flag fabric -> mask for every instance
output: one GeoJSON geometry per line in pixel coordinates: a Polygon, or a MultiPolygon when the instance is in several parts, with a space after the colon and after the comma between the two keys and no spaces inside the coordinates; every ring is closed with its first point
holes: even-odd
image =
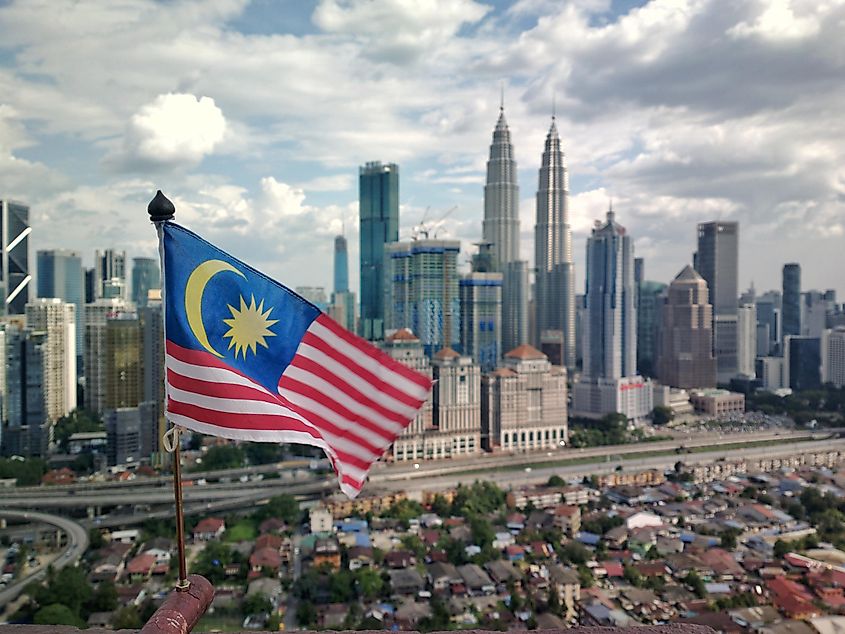
{"type": "Polygon", "coordinates": [[[159,225],[164,291],[167,419],[189,430],[232,439],[303,444],[322,448],[332,463],[343,491],[352,498],[360,492],[371,466],[411,422],[427,398],[431,387],[430,379],[399,363],[366,341],[347,331],[304,298],[171,221],[159,225]]]}

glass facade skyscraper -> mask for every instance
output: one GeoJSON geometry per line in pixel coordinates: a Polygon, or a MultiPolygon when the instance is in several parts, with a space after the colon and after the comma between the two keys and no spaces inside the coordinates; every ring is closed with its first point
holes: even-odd
{"type": "Polygon", "coordinates": [[[360,257],[361,308],[360,319],[360,335],[369,340],[383,340],[385,315],[384,300],[385,276],[384,268],[386,244],[398,241],[399,215],[399,170],[397,165],[378,162],[369,162],[359,170],[360,257]]]}
{"type": "Polygon", "coordinates": [[[132,281],[132,300],[135,305],[139,307],[147,306],[148,294],[151,289],[157,289],[161,287],[161,278],[158,259],[142,257],[133,258],[132,281]]]}
{"type": "Polygon", "coordinates": [[[783,266],[782,277],[782,336],[797,336],[802,334],[801,329],[801,268],[799,263],[788,263],[783,266]]]}
{"type": "Polygon", "coordinates": [[[23,315],[29,299],[29,286],[31,279],[28,239],[32,231],[29,221],[29,207],[20,203],[0,199],[0,285],[3,289],[4,315],[23,315]]]}
{"type": "Polygon", "coordinates": [[[737,375],[739,367],[738,350],[738,248],[739,228],[737,222],[725,222],[716,221],[698,224],[698,248],[696,260],[696,269],[707,283],[714,315],[714,350],[717,367],[717,381],[721,384],[726,384],[737,375]]]}
{"type": "Polygon", "coordinates": [[[346,238],[341,235],[335,236],[334,249],[334,283],[333,292],[345,292],[349,290],[348,262],[348,251],[346,238]]]}

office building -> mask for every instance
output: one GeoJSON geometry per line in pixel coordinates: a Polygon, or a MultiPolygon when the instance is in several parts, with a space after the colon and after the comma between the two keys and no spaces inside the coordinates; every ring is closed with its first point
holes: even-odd
{"type": "Polygon", "coordinates": [[[360,168],[359,179],[360,255],[360,290],[361,294],[360,333],[367,340],[381,340],[384,336],[384,308],[384,280],[385,244],[398,241],[399,215],[399,170],[397,165],[371,162],[360,168]]]}
{"type": "Polygon", "coordinates": [[[5,359],[3,370],[3,413],[2,452],[4,456],[47,457],[52,436],[52,424],[47,420],[44,383],[44,360],[47,337],[46,332],[34,332],[25,327],[22,318],[18,320],[8,320],[3,324],[2,337],[5,359]]]}
{"type": "Polygon", "coordinates": [[[782,339],[782,297],[780,291],[770,291],[756,298],[756,305],[758,336],[758,342],[757,347],[759,356],[768,356],[778,354],[781,348],[780,343],[782,339]]]}
{"type": "Polygon", "coordinates": [[[713,315],[706,281],[691,266],[686,266],[669,285],[667,301],[662,308],[659,354],[657,366],[657,377],[663,385],[686,389],[716,387],[715,359],[713,353],[713,315]]]}
{"type": "Polygon", "coordinates": [[[10,315],[22,315],[29,300],[31,276],[29,258],[29,237],[32,231],[29,219],[30,208],[23,204],[7,200],[0,200],[0,261],[0,288],[4,297],[3,314],[10,315]]]}
{"type": "Polygon", "coordinates": [[[787,384],[793,391],[816,390],[821,387],[821,372],[822,368],[821,345],[821,338],[786,336],[784,340],[784,353],[783,357],[784,373],[787,384]]]}
{"type": "Polygon", "coordinates": [[[468,356],[461,355],[451,348],[444,348],[434,354],[431,360],[434,383],[432,389],[432,400],[433,404],[432,421],[433,431],[427,435],[425,443],[425,455],[426,459],[454,457],[478,453],[481,449],[481,374],[479,366],[468,356]]]}
{"type": "Polygon", "coordinates": [[[491,258],[489,254],[489,244],[481,243],[479,255],[473,257],[473,271],[459,279],[460,304],[461,350],[464,355],[470,356],[481,368],[482,372],[487,372],[495,368],[501,356],[502,346],[502,273],[491,271],[491,258]]]}
{"type": "Polygon", "coordinates": [[[789,387],[788,372],[785,370],[784,357],[770,356],[760,357],[756,360],[756,373],[760,380],[762,388],[769,391],[775,391],[784,389],[789,387]]]}
{"type": "Polygon", "coordinates": [[[144,257],[133,258],[132,279],[132,300],[136,307],[141,307],[145,306],[148,300],[149,291],[153,289],[161,289],[161,278],[159,266],[159,261],[156,259],[144,257]]]}
{"type": "Polygon", "coordinates": [[[656,371],[656,367],[659,333],[663,311],[667,296],[667,285],[659,282],[643,280],[637,284],[637,368],[639,373],[646,376],[653,376],[656,371]]]}
{"type": "Polygon", "coordinates": [[[56,298],[39,298],[26,305],[26,320],[29,331],[46,334],[41,351],[42,356],[45,422],[53,423],[76,408],[77,402],[76,306],[56,298]]]}
{"type": "Polygon", "coordinates": [[[142,428],[142,458],[151,457],[153,464],[161,464],[167,461],[168,454],[162,451],[161,438],[166,430],[166,423],[164,415],[165,396],[164,385],[164,340],[162,308],[160,294],[152,291],[148,304],[137,311],[140,322],[142,349],[142,366],[143,376],[140,409],[142,428]]]}
{"type": "Polygon", "coordinates": [[[142,392],[144,388],[143,359],[144,351],[141,338],[142,332],[141,323],[136,312],[124,312],[106,318],[106,346],[105,409],[134,408],[143,400],[142,392]]]}
{"type": "Polygon", "coordinates": [[[539,175],[539,181],[536,199],[535,252],[536,271],[534,301],[535,315],[536,346],[547,331],[559,331],[563,333],[565,366],[573,370],[575,366],[575,299],[571,228],[569,222],[569,191],[568,172],[554,118],[546,138],[539,175]]]}
{"type": "Polygon", "coordinates": [[[799,263],[788,263],[783,266],[782,275],[782,315],[783,319],[782,330],[783,336],[801,336],[801,268],[799,263]]]}
{"type": "Polygon", "coordinates": [[[517,168],[509,130],[502,107],[494,130],[487,163],[486,183],[484,189],[484,217],[482,225],[483,240],[490,245],[492,264],[488,272],[501,272],[503,276],[502,285],[502,343],[505,349],[509,349],[527,341],[528,331],[528,265],[520,256],[519,233],[519,192],[517,168]]]}
{"type": "Polygon", "coordinates": [[[385,246],[385,279],[386,291],[384,321],[387,330],[407,328],[419,337],[428,355],[432,355],[443,347],[460,347],[460,303],[457,262],[461,242],[454,240],[422,239],[414,241],[391,243],[385,246]]]}
{"type": "Polygon", "coordinates": [[[714,314],[714,351],[717,367],[717,380],[720,384],[729,382],[738,372],[737,300],[738,296],[738,250],[739,228],[737,222],[724,222],[717,221],[698,224],[698,249],[696,257],[696,269],[707,283],[714,314]]]}
{"type": "Polygon", "coordinates": [[[573,413],[578,416],[600,418],[609,413],[622,413],[630,420],[641,419],[650,414],[653,400],[651,382],[637,374],[636,363],[637,351],[633,245],[630,235],[615,219],[615,214],[611,208],[604,223],[597,222],[587,243],[586,308],[583,323],[583,372],[573,388],[573,413]]]}
{"type": "Polygon", "coordinates": [[[845,387],[845,325],[835,328],[826,330],[822,333],[821,342],[821,383],[830,384],[839,389],[845,387]]]}
{"type": "Polygon", "coordinates": [[[141,441],[142,433],[141,413],[139,407],[123,407],[107,410],[103,415],[107,436],[107,457],[109,466],[119,465],[138,464],[142,456],[142,445],[141,441]]]}
{"type": "Polygon", "coordinates": [[[106,393],[107,367],[106,330],[108,319],[127,310],[127,304],[121,298],[101,299],[85,305],[84,309],[85,331],[85,392],[84,407],[89,410],[101,414],[106,408],[106,393]]]}
{"type": "Polygon", "coordinates": [[[564,446],[568,440],[567,411],[567,376],[565,368],[552,365],[544,354],[528,344],[523,345],[505,354],[502,366],[482,378],[482,444],[488,451],[525,451],[558,448],[564,446]]]}
{"type": "Polygon", "coordinates": [[[755,378],[756,374],[757,342],[757,327],[756,304],[752,302],[739,305],[737,313],[737,357],[738,363],[737,376],[744,378],[755,378]]]}
{"type": "Polygon", "coordinates": [[[348,249],[346,237],[338,234],[334,241],[333,289],[329,306],[327,312],[332,318],[350,332],[356,332],[356,295],[349,290],[348,261],[348,249]]]}
{"type": "Polygon", "coordinates": [[[80,254],[74,251],[61,249],[54,250],[41,250],[37,252],[37,297],[42,298],[58,298],[75,306],[76,330],[75,337],[76,341],[77,367],[77,372],[81,373],[82,359],[84,347],[84,326],[82,322],[83,308],[85,300],[84,283],[84,274],[80,254]]]}
{"type": "Polygon", "coordinates": [[[94,287],[95,298],[105,298],[109,299],[116,298],[128,300],[126,266],[126,252],[112,249],[107,249],[103,251],[95,250],[94,287]]]}
{"type": "Polygon", "coordinates": [[[834,313],[837,308],[835,290],[828,290],[823,292],[812,290],[802,294],[801,300],[801,335],[807,337],[821,337],[821,333],[828,327],[828,316],[834,313]]]}
{"type": "Polygon", "coordinates": [[[740,393],[735,393],[722,389],[709,389],[707,390],[695,390],[690,392],[690,401],[696,412],[710,416],[719,417],[730,417],[738,415],[742,415],[745,411],[745,396],[740,393]]]}
{"type": "Polygon", "coordinates": [[[337,235],[334,241],[334,251],[333,292],[344,292],[349,290],[348,261],[348,248],[346,238],[342,235],[337,235]]]}
{"type": "Polygon", "coordinates": [[[328,299],[324,287],[298,286],[294,288],[296,293],[297,294],[316,306],[321,311],[326,312],[328,308],[328,299]]]}

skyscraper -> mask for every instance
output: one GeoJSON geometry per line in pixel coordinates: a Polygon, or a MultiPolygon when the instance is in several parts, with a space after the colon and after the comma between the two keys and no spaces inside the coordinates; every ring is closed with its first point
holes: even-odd
{"type": "Polygon", "coordinates": [[[758,336],[758,356],[767,356],[778,353],[781,348],[780,344],[782,337],[782,299],[780,291],[770,291],[756,298],[756,305],[758,336]]]}
{"type": "Polygon", "coordinates": [[[454,240],[422,239],[408,242],[397,242],[386,245],[385,270],[386,289],[385,312],[385,328],[395,330],[407,327],[420,339],[428,356],[445,347],[458,347],[460,343],[460,301],[457,268],[457,259],[461,242],[454,240]]]}
{"type": "Polygon", "coordinates": [[[3,455],[38,456],[46,457],[53,427],[47,418],[45,410],[44,360],[47,337],[46,332],[35,332],[23,326],[23,321],[3,324],[5,390],[3,402],[4,424],[2,439],[3,455]]]}
{"type": "Polygon", "coordinates": [[[569,190],[568,173],[554,117],[545,141],[536,199],[535,250],[536,273],[534,302],[537,345],[547,331],[559,331],[563,333],[564,351],[564,364],[569,368],[575,368],[575,310],[574,269],[569,218],[569,190]]]}
{"type": "MultiPolygon", "coordinates": [[[[83,357],[84,345],[84,324],[82,319],[84,302],[84,275],[80,254],[74,251],[61,249],[54,250],[41,250],[37,252],[37,294],[39,298],[58,298],[75,306],[76,332],[76,353],[79,360],[83,357]]],[[[81,371],[81,361],[76,370],[81,371]]]]}
{"type": "Polygon", "coordinates": [[[159,263],[156,259],[144,257],[133,258],[132,281],[132,301],[138,307],[142,307],[146,305],[150,289],[157,289],[161,287],[161,277],[159,269],[159,263]]]}
{"type": "Polygon", "coordinates": [[[355,328],[355,294],[349,290],[348,271],[348,254],[346,237],[339,235],[335,237],[334,248],[334,287],[331,296],[331,303],[328,311],[331,317],[348,330],[354,332],[355,328]]]}
{"type": "Polygon", "coordinates": [[[342,235],[335,236],[334,247],[334,283],[333,292],[344,292],[349,290],[348,271],[348,258],[347,239],[342,235]]]}
{"type": "Polygon", "coordinates": [[[659,341],[659,330],[661,325],[663,309],[666,301],[667,285],[660,282],[641,280],[637,286],[637,367],[639,372],[650,377],[655,371],[659,341]]]}
{"type": "MultiPolygon", "coordinates": [[[[488,372],[495,368],[501,356],[502,288],[502,273],[486,270],[490,258],[480,254],[473,262],[473,271],[461,278],[459,283],[460,301],[461,351],[467,356],[471,356],[476,363],[480,365],[483,372],[488,372]]],[[[488,243],[482,243],[479,248],[484,250],[488,243]]]]}
{"type": "Polygon", "coordinates": [[[23,204],[0,199],[0,289],[2,289],[4,301],[3,312],[9,315],[22,315],[29,300],[29,285],[32,278],[29,265],[28,238],[32,231],[29,221],[29,207],[23,204]]]}
{"type": "Polygon", "coordinates": [[[573,391],[573,409],[578,416],[599,417],[616,412],[624,414],[629,420],[641,419],[649,414],[652,408],[651,383],[637,374],[636,363],[637,351],[633,243],[625,228],[616,222],[615,215],[611,207],[604,224],[597,222],[587,243],[586,298],[586,312],[583,327],[584,346],[583,372],[573,391]]]}
{"type": "Polygon", "coordinates": [[[146,306],[139,309],[139,316],[141,329],[143,378],[142,397],[142,455],[152,456],[154,463],[161,463],[167,454],[161,451],[160,440],[165,430],[164,407],[164,336],[161,299],[160,295],[147,302],[146,306]]]}
{"type": "Polygon", "coordinates": [[[97,413],[101,413],[107,408],[106,404],[107,400],[106,387],[108,372],[106,327],[109,319],[126,310],[126,304],[121,298],[101,299],[85,305],[84,311],[85,329],[85,371],[86,375],[84,408],[97,413]]]}
{"type": "Polygon", "coordinates": [[[675,278],[669,286],[667,302],[662,308],[660,351],[657,366],[657,376],[662,384],[683,389],[716,387],[715,359],[713,353],[713,316],[706,282],[691,266],[686,266],[675,278]]]}
{"type": "Polygon", "coordinates": [[[756,374],[757,340],[757,326],[756,303],[743,303],[738,307],[737,328],[737,354],[738,362],[737,373],[740,378],[755,378],[756,374]]]}
{"type": "Polygon", "coordinates": [[[120,298],[124,300],[128,299],[126,292],[127,281],[126,270],[126,253],[117,251],[113,249],[107,249],[103,251],[95,251],[94,281],[96,298],[120,298]]]}
{"type": "Polygon", "coordinates": [[[360,168],[359,179],[360,255],[361,307],[360,335],[369,340],[381,340],[384,335],[384,264],[385,244],[398,241],[399,213],[399,170],[397,165],[371,162],[360,168]]]}
{"type": "Polygon", "coordinates": [[[76,408],[77,400],[76,384],[77,380],[76,363],[77,359],[76,346],[76,306],[57,298],[39,298],[26,305],[26,318],[28,328],[34,332],[40,332],[46,335],[42,349],[43,381],[46,422],[53,423],[76,408]]]}
{"type": "Polygon", "coordinates": [[[782,336],[785,337],[790,335],[795,336],[801,335],[801,268],[799,263],[788,263],[783,266],[782,275],[782,336]]]}
{"type": "Polygon", "coordinates": [[[830,383],[836,388],[845,387],[845,327],[840,326],[832,329],[826,329],[822,334],[820,343],[821,351],[821,382],[825,384],[830,383]]]}
{"type": "Polygon", "coordinates": [[[140,321],[136,313],[125,312],[108,317],[106,323],[106,346],[105,409],[134,408],[143,400],[142,393],[144,387],[143,364],[144,353],[141,338],[142,330],[140,321]]]}
{"type": "Polygon", "coordinates": [[[517,169],[508,126],[501,106],[489,152],[484,198],[483,241],[492,245],[491,249],[493,266],[491,270],[503,273],[502,290],[502,341],[504,350],[514,348],[527,341],[528,316],[527,312],[528,278],[527,263],[520,259],[519,232],[519,191],[517,169]]]}
{"type": "Polygon", "coordinates": [[[726,384],[738,373],[738,250],[739,228],[737,222],[726,222],[714,221],[698,224],[698,233],[697,270],[707,283],[714,312],[714,350],[717,367],[717,382],[726,384]]]}

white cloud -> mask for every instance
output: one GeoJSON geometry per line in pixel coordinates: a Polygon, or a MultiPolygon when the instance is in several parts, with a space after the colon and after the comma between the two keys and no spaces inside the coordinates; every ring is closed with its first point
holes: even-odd
{"type": "Polygon", "coordinates": [[[196,165],[206,156],[212,153],[226,136],[226,120],[221,110],[210,97],[197,97],[193,95],[168,93],[158,96],[155,100],[143,106],[130,119],[124,143],[124,160],[128,162],[136,161],[146,164],[176,167],[196,165]]]}
{"type": "MultiPolygon", "coordinates": [[[[816,15],[797,15],[794,9],[792,0],[769,0],[761,5],[762,10],[753,22],[743,21],[732,27],[728,32],[731,36],[742,37],[755,36],[774,41],[799,39],[811,37],[817,34],[820,28],[820,17],[816,15]]],[[[827,6],[823,3],[817,3],[816,8],[822,13],[827,13],[827,6]]]]}

